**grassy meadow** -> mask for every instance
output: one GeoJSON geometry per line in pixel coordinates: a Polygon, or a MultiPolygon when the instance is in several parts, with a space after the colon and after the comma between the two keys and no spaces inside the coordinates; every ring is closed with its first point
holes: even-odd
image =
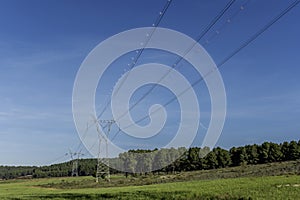
{"type": "Polygon", "coordinates": [[[300,199],[300,176],[296,173],[287,173],[283,170],[290,166],[294,166],[295,163],[276,163],[278,164],[239,167],[214,170],[205,170],[190,172],[184,172],[176,174],[160,174],[125,178],[123,175],[112,175],[110,183],[104,182],[96,185],[94,177],[76,177],[50,178],[23,180],[6,180],[0,181],[0,199],[83,199],[217,199],[292,199],[300,199]],[[282,171],[281,175],[272,175],[272,171],[277,174],[282,171]]]}

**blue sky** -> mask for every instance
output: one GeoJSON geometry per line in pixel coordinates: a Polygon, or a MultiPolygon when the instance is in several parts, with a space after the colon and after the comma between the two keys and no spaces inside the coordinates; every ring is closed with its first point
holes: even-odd
{"type": "MultiPolygon", "coordinates": [[[[150,26],[166,2],[162,0],[142,1],[137,0],[119,1],[90,1],[52,0],[41,1],[1,0],[0,5],[0,165],[42,165],[50,163],[58,157],[62,157],[61,161],[69,159],[63,155],[71,148],[75,150],[79,142],[72,115],[72,90],[77,71],[84,59],[93,48],[108,37],[129,29],[150,26]]],[[[300,122],[300,90],[299,77],[300,73],[299,40],[300,30],[299,25],[300,7],[297,6],[256,40],[229,61],[220,69],[226,88],[228,108],[226,123],[217,145],[225,148],[252,143],[261,143],[265,141],[281,142],[288,140],[299,140],[300,122]]],[[[238,0],[225,15],[200,42],[205,47],[216,63],[220,62],[234,50],[293,1],[250,0],[242,11],[234,15],[246,1],[238,0]],[[226,20],[233,16],[231,22],[226,24],[226,20]]],[[[197,37],[214,16],[225,6],[226,1],[189,0],[185,1],[174,0],[159,26],[182,32],[193,38],[197,37]]],[[[146,113],[149,105],[168,99],[172,95],[161,87],[133,112],[133,118],[146,113]],[[157,94],[164,97],[158,100],[157,94]]],[[[204,83],[195,86],[204,116],[201,120],[204,125],[208,124],[208,117],[204,114],[209,112],[209,97],[204,83]]],[[[108,95],[109,88],[113,87],[113,81],[108,81],[100,86],[97,94],[98,112],[103,104],[103,96],[108,95]]],[[[171,55],[165,60],[156,59],[163,53],[147,51],[142,55],[140,64],[153,59],[169,64],[173,62],[171,55]]],[[[164,133],[169,133],[176,129],[176,108],[176,101],[169,109],[172,117],[164,133]]],[[[135,141],[122,136],[115,143],[125,146],[135,141]]],[[[204,129],[200,129],[194,145],[200,144],[204,129]]],[[[118,62],[123,63],[130,62],[130,54],[121,58],[118,62]]],[[[192,71],[182,71],[188,77],[195,80],[192,71]]],[[[113,73],[107,73],[107,80],[117,79],[113,73]]]]}

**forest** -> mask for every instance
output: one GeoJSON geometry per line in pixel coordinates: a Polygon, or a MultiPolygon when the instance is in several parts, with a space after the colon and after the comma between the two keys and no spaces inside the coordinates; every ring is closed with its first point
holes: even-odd
{"type": "MultiPolygon", "coordinates": [[[[279,144],[271,142],[265,142],[259,145],[255,144],[238,147],[233,147],[228,150],[217,147],[210,151],[207,147],[202,149],[198,147],[191,147],[187,149],[183,147],[178,148],[146,150],[130,150],[127,152],[122,153],[116,158],[110,158],[111,166],[118,166],[118,168],[128,172],[123,174],[127,177],[128,175],[137,176],[145,173],[142,172],[148,171],[148,173],[173,173],[185,171],[202,170],[224,168],[237,166],[263,164],[268,163],[288,161],[296,160],[300,159],[300,141],[296,141],[284,142],[279,144]],[[170,162],[175,158],[180,157],[174,162],[170,162]]],[[[39,167],[33,166],[0,166],[0,179],[17,179],[55,177],[66,177],[72,175],[72,161],[62,163],[39,167]]],[[[95,176],[97,165],[97,159],[80,159],[78,162],[78,176],[95,176]]],[[[110,170],[111,174],[123,173],[112,168],[110,170]]]]}

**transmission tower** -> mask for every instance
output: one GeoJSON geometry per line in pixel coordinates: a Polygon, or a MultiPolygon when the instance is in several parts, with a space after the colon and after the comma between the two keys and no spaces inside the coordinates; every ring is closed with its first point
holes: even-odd
{"type": "Polygon", "coordinates": [[[72,177],[75,176],[77,177],[78,175],[78,162],[80,158],[80,156],[81,156],[85,155],[81,153],[81,151],[77,153],[75,152],[71,152],[73,151],[69,150],[69,153],[65,154],[67,155],[69,154],[71,158],[72,164],[72,171],[71,175],[72,177]]]}
{"type": "Polygon", "coordinates": [[[98,156],[97,161],[98,161],[97,165],[96,180],[97,184],[99,182],[100,178],[107,180],[105,181],[110,181],[110,171],[109,167],[108,148],[108,137],[111,130],[111,126],[115,123],[115,120],[97,120],[97,130],[99,138],[99,145],[98,156]],[[100,125],[103,131],[102,133],[100,130],[100,129],[99,125],[100,125]],[[103,158],[101,155],[101,152],[103,154],[103,158]],[[102,151],[101,147],[102,148],[104,149],[102,151]],[[104,148],[103,147],[103,145],[105,145],[104,148]],[[103,151],[104,151],[106,152],[102,152],[103,151]]]}

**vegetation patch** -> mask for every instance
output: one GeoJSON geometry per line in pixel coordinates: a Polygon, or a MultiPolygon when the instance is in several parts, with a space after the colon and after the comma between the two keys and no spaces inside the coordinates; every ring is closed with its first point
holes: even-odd
{"type": "Polygon", "coordinates": [[[196,199],[203,200],[250,200],[253,198],[247,197],[237,197],[226,194],[222,195],[205,195],[191,194],[190,192],[186,191],[164,192],[156,192],[156,193],[144,191],[136,191],[134,192],[124,192],[112,194],[93,194],[95,195],[89,194],[90,195],[84,194],[74,194],[70,193],[64,194],[54,194],[48,195],[32,196],[29,198],[34,199],[89,199],[93,200],[104,199],[127,200],[137,199],[154,200],[160,199],[162,200],[189,199],[198,200],[196,199]]]}

